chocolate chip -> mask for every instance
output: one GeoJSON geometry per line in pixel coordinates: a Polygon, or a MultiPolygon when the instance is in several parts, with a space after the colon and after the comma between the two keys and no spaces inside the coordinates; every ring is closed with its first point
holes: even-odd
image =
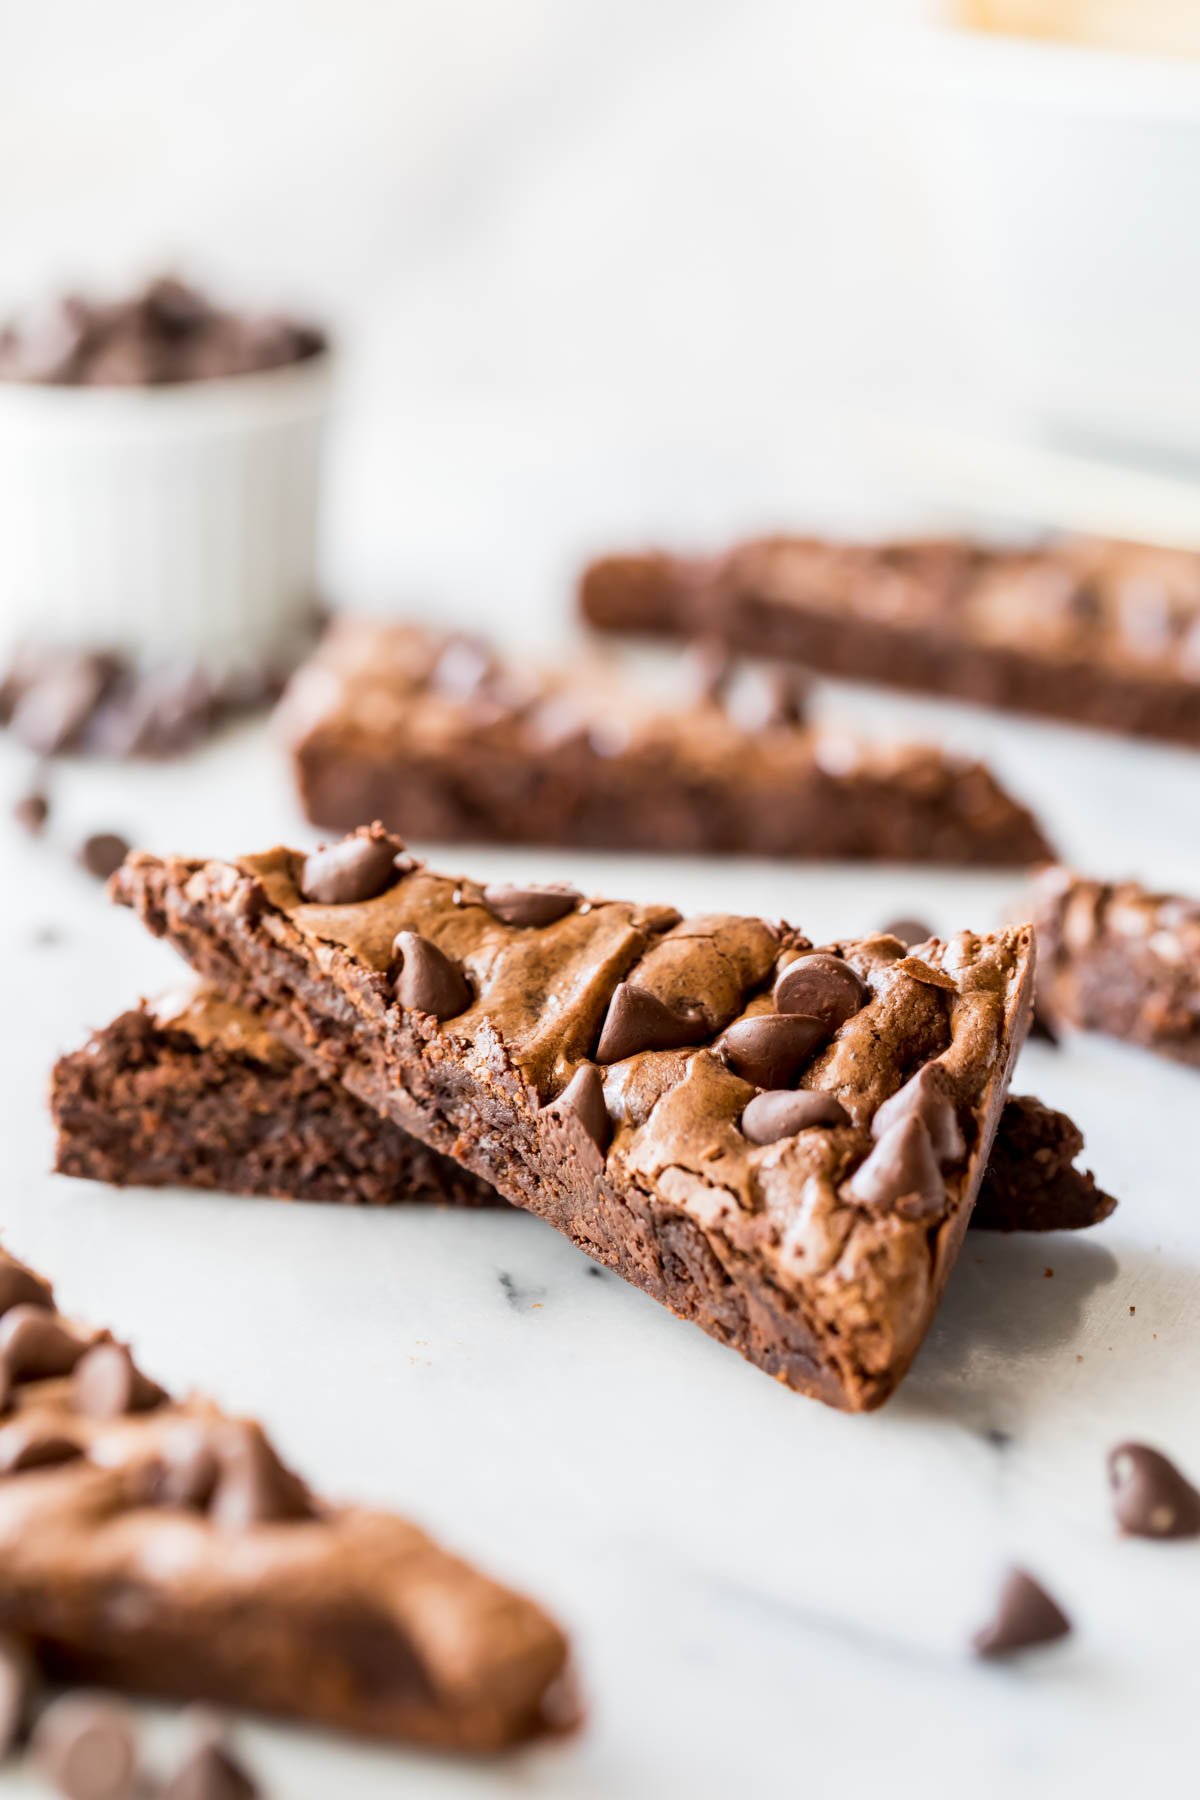
{"type": "Polygon", "coordinates": [[[785,1087],[796,1078],[813,1054],[827,1042],[830,1033],[822,1021],[800,1014],[762,1013],[739,1021],[727,1028],[714,1047],[733,1071],[758,1087],[776,1089],[785,1087]]]}
{"type": "Polygon", "coordinates": [[[520,927],[542,927],[554,922],[574,909],[581,897],[578,891],[568,886],[557,884],[519,886],[508,884],[491,884],[482,891],[483,903],[496,918],[505,923],[520,927]]]}
{"type": "Polygon", "coordinates": [[[200,1421],[184,1420],[172,1427],[159,1443],[153,1460],[138,1469],[136,1483],[139,1499],[145,1504],[172,1507],[202,1508],[207,1505],[217,1484],[219,1467],[211,1426],[200,1421]]]}
{"type": "Polygon", "coordinates": [[[40,835],[48,820],[50,808],[47,796],[39,790],[31,790],[17,799],[12,808],[12,814],[16,823],[31,836],[40,835]]]}
{"type": "Polygon", "coordinates": [[[1150,1538],[1189,1538],[1200,1535],[1200,1494],[1168,1458],[1149,1446],[1125,1442],[1110,1452],[1108,1466],[1115,1516],[1123,1533],[1150,1538]]]}
{"type": "Polygon", "coordinates": [[[108,1343],[96,1345],[85,1354],[75,1368],[73,1378],[73,1402],[75,1411],[97,1421],[111,1420],[129,1413],[147,1411],[163,1403],[167,1397],[165,1390],[146,1377],[136,1368],[129,1350],[123,1345],[108,1343]]]}
{"type": "Polygon", "coordinates": [[[108,880],[122,864],[129,853],[130,846],[127,840],[118,834],[105,832],[89,835],[80,846],[77,855],[78,862],[87,873],[100,880],[108,880]]]}
{"type": "Polygon", "coordinates": [[[194,1749],[162,1790],[162,1800],[255,1800],[261,1791],[248,1773],[225,1745],[219,1742],[203,1742],[194,1749]]]}
{"type": "Polygon", "coordinates": [[[131,1800],[135,1792],[136,1762],[135,1738],[131,1724],[124,1712],[99,1700],[69,1695],[50,1704],[39,1719],[32,1737],[33,1755],[49,1781],[66,1800],[131,1800]]]}
{"type": "Polygon", "coordinates": [[[910,1117],[918,1117],[927,1129],[934,1156],[940,1167],[959,1161],[966,1154],[966,1146],[944,1072],[935,1061],[926,1064],[894,1094],[878,1108],[871,1126],[872,1136],[878,1141],[889,1131],[910,1117]]]}
{"type": "Polygon", "coordinates": [[[392,884],[403,870],[400,859],[404,859],[405,846],[399,838],[378,831],[354,834],[333,845],[323,847],[305,858],[299,883],[304,900],[323,905],[338,905],[358,903],[376,897],[392,884]]]}
{"type": "Polygon", "coordinates": [[[472,1002],[471,988],[461,969],[432,941],[413,931],[401,931],[395,937],[392,948],[395,997],[402,1007],[430,1013],[438,1020],[456,1016],[467,1010],[472,1002]]]}
{"type": "Polygon", "coordinates": [[[907,917],[900,917],[889,922],[880,928],[881,934],[895,937],[907,948],[923,943],[934,937],[935,933],[926,923],[918,919],[907,917]]]}
{"type": "Polygon", "coordinates": [[[94,1340],[89,1336],[80,1336],[64,1319],[46,1311],[40,1303],[21,1303],[9,1309],[0,1320],[0,1357],[13,1380],[42,1379],[70,1374],[94,1340]]]}
{"type": "Polygon", "coordinates": [[[217,1484],[209,1505],[209,1516],[222,1528],[238,1531],[266,1522],[311,1519],[315,1513],[305,1485],[280,1460],[259,1424],[252,1422],[239,1422],[223,1427],[216,1441],[219,1472],[217,1484]]]}
{"type": "Polygon", "coordinates": [[[655,995],[631,982],[623,981],[615,989],[604,1020],[596,1053],[598,1063],[611,1064],[645,1051],[681,1048],[701,1043],[709,1035],[704,1020],[697,1014],[682,1014],[667,1005],[655,995]]]}
{"type": "Polygon", "coordinates": [[[749,1102],[742,1115],[741,1130],[754,1145],[767,1145],[815,1126],[838,1126],[850,1123],[850,1116],[835,1096],[814,1090],[777,1089],[758,1094],[749,1102]]]}
{"type": "Polygon", "coordinates": [[[1069,1620],[1056,1603],[1032,1577],[1022,1570],[1015,1568],[1009,1571],[1002,1584],[992,1620],[979,1631],[972,1640],[975,1652],[982,1657],[997,1657],[1058,1640],[1068,1635],[1071,1629],[1069,1620]]]}
{"type": "Polygon", "coordinates": [[[602,1161],[612,1138],[612,1126],[605,1100],[603,1080],[595,1064],[585,1063],[577,1071],[561,1094],[545,1109],[547,1115],[580,1128],[587,1143],[595,1153],[587,1158],[596,1167],[602,1161]]]}
{"type": "Polygon", "coordinates": [[[869,997],[869,990],[852,966],[841,958],[823,951],[802,956],[787,966],[776,980],[773,997],[776,1010],[781,1013],[806,1015],[823,1021],[832,1033],[863,1007],[869,997]]]}
{"type": "Polygon", "coordinates": [[[945,1188],[927,1129],[921,1118],[911,1114],[885,1132],[846,1187],[852,1200],[875,1211],[894,1211],[908,1219],[919,1221],[939,1216],[945,1208],[945,1188]]]}
{"type": "Polygon", "coordinates": [[[30,1649],[22,1639],[3,1632],[0,1636],[0,1760],[4,1760],[22,1739],[28,1719],[31,1702],[38,1683],[38,1670],[30,1649]]]}
{"type": "Polygon", "coordinates": [[[54,1306],[53,1295],[50,1285],[32,1271],[13,1261],[3,1260],[0,1264],[0,1317],[18,1305],[33,1306],[52,1311],[54,1306]]]}
{"type": "Polygon", "coordinates": [[[29,1417],[18,1417],[0,1428],[0,1474],[9,1475],[58,1464],[77,1459],[83,1455],[81,1446],[63,1433],[57,1432],[29,1417]]]}

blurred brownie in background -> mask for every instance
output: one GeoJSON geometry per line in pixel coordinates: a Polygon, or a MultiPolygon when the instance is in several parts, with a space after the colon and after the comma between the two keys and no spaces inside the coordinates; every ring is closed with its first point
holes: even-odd
{"type": "Polygon", "coordinates": [[[657,553],[606,556],[589,565],[580,581],[580,606],[586,622],[599,629],[685,636],[712,634],[748,654],[793,658],[820,672],[941,694],[1200,747],[1200,554],[1093,540],[1066,541],[1031,550],[996,549],[959,540],[917,540],[871,545],[782,536],[745,543],[718,557],[689,558],[657,553]]]}
{"type": "Polygon", "coordinates": [[[654,851],[1019,865],[1043,859],[1047,843],[1035,819],[979,764],[924,746],[872,747],[807,725],[799,672],[736,669],[721,655],[698,655],[690,691],[672,704],[616,664],[588,656],[551,668],[504,662],[483,642],[397,625],[341,619],[333,624],[316,656],[293,679],[282,712],[305,812],[319,826],[342,831],[376,818],[405,836],[441,842],[486,841],[654,851]]]}

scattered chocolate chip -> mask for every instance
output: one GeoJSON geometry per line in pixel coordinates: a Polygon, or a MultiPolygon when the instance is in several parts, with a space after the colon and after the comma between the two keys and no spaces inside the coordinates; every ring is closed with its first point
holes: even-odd
{"type": "Polygon", "coordinates": [[[776,1010],[781,1013],[806,1015],[821,1020],[833,1032],[861,1009],[869,997],[869,989],[850,964],[841,958],[827,952],[816,952],[801,957],[786,966],[776,981],[773,996],[776,1010]]]}
{"type": "Polygon", "coordinates": [[[924,921],[915,918],[901,917],[887,923],[880,928],[881,934],[895,937],[907,948],[924,943],[936,935],[924,921]]]}
{"type": "Polygon", "coordinates": [[[97,1421],[109,1420],[131,1413],[149,1410],[163,1403],[168,1398],[164,1390],[137,1370],[127,1347],[114,1343],[101,1343],[89,1350],[78,1363],[73,1373],[73,1402],[75,1411],[97,1421]]]}
{"type": "Polygon", "coordinates": [[[623,981],[614,990],[603,1024],[596,1052],[596,1061],[608,1065],[642,1052],[681,1048],[701,1043],[709,1035],[704,1021],[698,1014],[678,1013],[652,993],[631,982],[623,981]]]}
{"type": "Polygon", "coordinates": [[[800,1014],[763,1013],[741,1020],[728,1027],[714,1047],[733,1071],[760,1088],[775,1089],[787,1087],[797,1076],[815,1052],[828,1041],[829,1032],[823,1021],[800,1014]]]}
{"type": "Polygon", "coordinates": [[[101,1701],[71,1694],[53,1702],[42,1714],[31,1737],[34,1758],[56,1790],[68,1800],[134,1800],[136,1771],[135,1737],[130,1720],[122,1710],[101,1701]]]}
{"type": "Polygon", "coordinates": [[[482,891],[483,903],[494,917],[507,924],[519,927],[539,927],[549,925],[573,910],[581,897],[578,891],[566,885],[556,884],[520,886],[508,884],[491,884],[482,891]]]}
{"type": "Polygon", "coordinates": [[[878,1141],[889,1131],[910,1117],[918,1117],[927,1128],[934,1156],[940,1167],[958,1162],[966,1154],[966,1146],[955,1107],[949,1093],[947,1077],[938,1062],[928,1062],[878,1109],[871,1125],[872,1136],[878,1141]]]}
{"type": "Polygon", "coordinates": [[[186,1420],[174,1425],[159,1443],[154,1459],[137,1470],[138,1497],[144,1504],[173,1507],[202,1508],[207,1505],[217,1484],[219,1468],[211,1427],[198,1421],[186,1420]]]}
{"type": "Polygon", "coordinates": [[[1070,1633],[1071,1623],[1056,1603],[1032,1577],[1022,1570],[1013,1567],[1002,1582],[993,1619],[979,1631],[972,1640],[974,1650],[980,1657],[999,1657],[1061,1639],[1070,1633]]]}
{"type": "Polygon", "coordinates": [[[908,1219],[920,1221],[938,1216],[945,1207],[945,1188],[926,1126],[918,1116],[911,1114],[885,1132],[849,1182],[846,1190],[854,1201],[873,1210],[895,1212],[908,1219]]]}
{"type": "Polygon", "coordinates": [[[39,790],[31,790],[18,798],[12,809],[12,815],[16,823],[31,836],[40,835],[48,820],[50,808],[47,796],[39,790]]]}
{"type": "Polygon", "coordinates": [[[0,1357],[13,1380],[42,1379],[70,1374],[94,1340],[89,1336],[80,1336],[64,1319],[45,1310],[40,1302],[13,1305],[0,1319],[0,1357]]]}
{"type": "Polygon", "coordinates": [[[815,1090],[778,1089],[760,1093],[749,1102],[742,1115],[741,1130],[750,1142],[761,1146],[791,1137],[811,1127],[844,1125],[850,1123],[850,1116],[835,1096],[815,1090]]]}
{"type": "Polygon", "coordinates": [[[15,1307],[22,1304],[52,1311],[54,1307],[53,1294],[50,1285],[30,1270],[15,1262],[5,1260],[0,1262],[0,1317],[15,1307]]]}
{"type": "Polygon", "coordinates": [[[129,853],[131,847],[127,840],[118,834],[104,832],[89,835],[78,848],[77,859],[81,867],[89,874],[99,880],[108,880],[122,864],[129,853]]]}
{"type": "Polygon", "coordinates": [[[22,1741],[28,1720],[31,1702],[38,1683],[38,1669],[32,1654],[25,1641],[7,1633],[0,1633],[0,1762],[22,1741]]]}
{"type": "Polygon", "coordinates": [[[226,1745],[218,1741],[208,1741],[196,1746],[163,1789],[162,1800],[255,1800],[261,1790],[226,1745]]]}
{"type": "Polygon", "coordinates": [[[31,1418],[18,1416],[0,1428],[0,1475],[9,1475],[58,1464],[80,1458],[83,1453],[81,1446],[61,1432],[56,1432],[31,1418]]]}
{"type": "Polygon", "coordinates": [[[379,895],[394,882],[401,871],[398,859],[404,858],[405,846],[399,838],[377,831],[370,833],[356,833],[333,845],[323,847],[305,858],[299,883],[304,900],[323,905],[339,905],[363,902],[379,895]]]}
{"type": "Polygon", "coordinates": [[[1200,1535],[1200,1494],[1166,1456],[1146,1445],[1125,1442],[1112,1451],[1107,1462],[1116,1519],[1124,1534],[1152,1538],[1191,1538],[1200,1535]]]}
{"type": "Polygon", "coordinates": [[[612,1126],[605,1100],[603,1080],[597,1067],[586,1062],[577,1071],[561,1094],[545,1109],[547,1114],[564,1121],[573,1121],[581,1129],[596,1154],[588,1159],[595,1164],[603,1159],[612,1138],[612,1126]]]}
{"type": "Polygon", "coordinates": [[[462,970],[432,941],[413,931],[401,931],[395,937],[392,948],[395,997],[402,1007],[426,1012],[440,1020],[456,1016],[467,1010],[472,1002],[471,988],[462,970]]]}
{"type": "Polygon", "coordinates": [[[280,1460],[259,1424],[252,1422],[239,1422],[222,1427],[216,1441],[219,1474],[216,1487],[209,1504],[209,1516],[222,1528],[238,1531],[260,1523],[311,1519],[315,1513],[305,1485],[280,1460]]]}

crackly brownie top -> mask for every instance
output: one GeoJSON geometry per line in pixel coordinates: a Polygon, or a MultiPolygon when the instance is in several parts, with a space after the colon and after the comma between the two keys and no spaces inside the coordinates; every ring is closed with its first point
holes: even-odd
{"type": "MultiPolygon", "coordinates": [[[[696,590],[701,611],[705,595],[744,591],[786,603],[846,612],[895,628],[932,628],[1056,661],[1106,662],[1200,683],[1200,557],[1193,553],[1104,540],[1068,540],[1029,550],[997,549],[959,539],[902,541],[874,545],[784,536],[748,542],[715,559],[640,559],[664,582],[696,590]]],[[[587,579],[600,580],[607,566],[619,570],[622,558],[595,564],[587,579]]]]}
{"type": "Polygon", "coordinates": [[[713,645],[699,645],[689,679],[677,685],[673,704],[662,684],[633,679],[627,667],[597,654],[557,666],[504,660],[481,639],[370,620],[339,619],[331,625],[315,656],[293,679],[281,710],[285,732],[296,745],[317,739],[350,756],[382,760],[459,754],[614,763],[626,757],[652,757],[656,767],[750,786],[760,776],[786,781],[819,770],[834,780],[862,775],[907,782],[924,795],[968,776],[1000,792],[981,765],[922,744],[880,747],[804,724],[805,686],[799,670],[739,668],[713,645]]]}
{"type": "Polygon", "coordinates": [[[411,1027],[416,1054],[461,1059],[485,1087],[514,1071],[529,1116],[572,1131],[569,1151],[587,1156],[620,1193],[636,1192],[716,1233],[809,1307],[813,1319],[853,1336],[855,1362],[885,1368],[917,1330],[931,1296],[940,1233],[978,1186],[982,1135],[995,1121],[1012,1057],[1026,1029],[1034,952],[1028,926],[987,937],[969,933],[907,949],[890,935],[815,947],[789,924],[722,914],[683,919],[672,908],[586,898],[567,888],[485,886],[428,872],[377,826],[310,856],[282,848],[229,865],[132,859],[117,880],[117,893],[136,900],[138,884],[162,870],[192,904],[226,906],[290,955],[307,959],[368,1009],[411,1027]]]}
{"type": "MultiPolygon", "coordinates": [[[[449,1556],[416,1526],[393,1514],[330,1503],[316,1496],[279,1458],[260,1424],[224,1414],[203,1398],[174,1399],[140,1370],[125,1345],[58,1312],[49,1283],[0,1250],[0,1555],[11,1623],[13,1595],[44,1589],[45,1613],[69,1642],[75,1609],[91,1617],[93,1584],[123,1596],[129,1608],[202,1619],[240,1607],[252,1650],[225,1645],[229,1666],[246,1665],[246,1702],[255,1703],[254,1657],[269,1654],[269,1639],[254,1635],[257,1608],[329,1628],[313,1648],[318,1663],[342,1662],[343,1702],[360,1690],[368,1712],[398,1702],[470,1706],[493,1671],[504,1691],[504,1668],[528,1659],[527,1679],[548,1688],[565,1661],[565,1641],[540,1609],[449,1556]]],[[[212,1666],[212,1647],[197,1641],[197,1666],[212,1666]]]]}

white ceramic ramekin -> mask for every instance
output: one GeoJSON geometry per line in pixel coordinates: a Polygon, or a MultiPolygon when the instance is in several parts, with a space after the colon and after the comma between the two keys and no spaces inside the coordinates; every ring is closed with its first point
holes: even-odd
{"type": "Polygon", "coordinates": [[[148,661],[196,661],[218,678],[288,659],[302,643],[317,606],[317,544],[323,432],[330,401],[331,358],[323,355],[282,369],[158,388],[116,389],[0,384],[0,653],[21,642],[101,648],[148,661]]]}

